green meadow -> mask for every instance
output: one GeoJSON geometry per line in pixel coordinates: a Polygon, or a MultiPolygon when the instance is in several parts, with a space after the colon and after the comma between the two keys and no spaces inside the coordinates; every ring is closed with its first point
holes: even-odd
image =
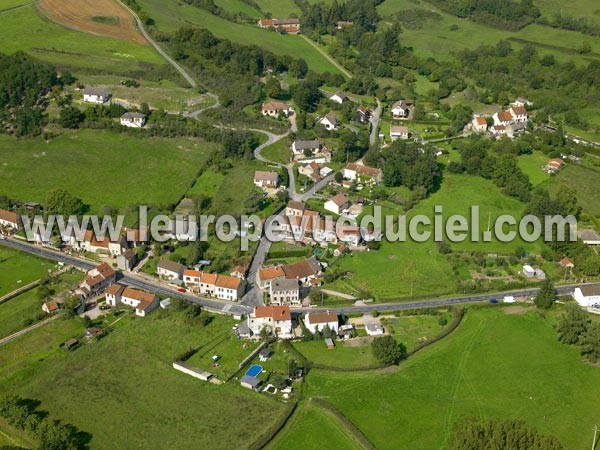
{"type": "Polygon", "coordinates": [[[256,0],[256,2],[260,8],[263,13],[271,13],[272,17],[279,18],[287,18],[293,16],[299,17],[302,12],[295,3],[294,0],[256,0]]]}
{"type": "Polygon", "coordinates": [[[257,9],[253,6],[240,0],[215,0],[216,5],[231,13],[242,13],[248,16],[257,20],[263,17],[263,15],[260,10],[257,9]]]}
{"type": "Polygon", "coordinates": [[[303,450],[309,448],[333,448],[341,450],[361,449],[362,447],[352,436],[339,420],[333,414],[309,400],[299,404],[292,417],[266,448],[270,450],[282,449],[289,450],[303,450]]]}
{"type": "Polygon", "coordinates": [[[289,143],[286,139],[282,139],[277,142],[267,147],[261,152],[262,156],[272,161],[273,161],[285,164],[289,163],[292,155],[289,143]]]}
{"type": "Polygon", "coordinates": [[[70,423],[91,435],[90,449],[119,448],[204,448],[223,449],[249,447],[283,412],[284,404],[243,389],[236,382],[219,386],[198,380],[173,369],[172,362],[178,355],[192,347],[210,346],[216,336],[229,333],[234,321],[218,316],[205,328],[185,323],[181,314],[158,310],[142,320],[127,312],[121,315],[118,323],[102,325],[116,329],[99,341],[84,345],[69,353],[58,346],[72,336],[80,339],[84,330],[79,320],[60,320],[44,326],[12,343],[0,348],[0,389],[10,389],[14,394],[41,401],[39,409],[47,411],[51,417],[70,423]]]}
{"type": "MultiPolygon", "coordinates": [[[[199,8],[179,3],[174,0],[140,0],[139,3],[156,22],[156,28],[161,31],[169,32],[174,31],[183,26],[197,25],[206,28],[218,37],[230,40],[241,44],[256,45],[280,55],[286,55],[305,59],[311,69],[317,72],[326,72],[337,73],[338,69],[308,43],[299,36],[285,35],[260,29],[257,24],[243,24],[231,22],[199,8]]],[[[272,4],[280,4],[273,0],[272,4]]]]}
{"type": "Polygon", "coordinates": [[[0,191],[9,196],[26,201],[43,202],[49,189],[64,188],[88,204],[92,212],[99,212],[104,205],[121,208],[131,205],[168,205],[176,203],[193,182],[215,145],[194,139],[139,138],[132,134],[85,129],[67,133],[48,142],[35,138],[18,140],[11,137],[0,137],[0,191]]]}
{"type": "Polygon", "coordinates": [[[379,449],[397,449],[426,450],[445,447],[456,423],[465,417],[486,418],[521,418],[544,434],[554,434],[567,449],[587,448],[592,438],[592,429],[597,420],[597,399],[600,394],[600,369],[584,362],[576,349],[559,343],[550,318],[544,319],[534,311],[526,312],[519,307],[505,308],[469,308],[459,328],[448,337],[411,357],[396,369],[365,372],[335,372],[313,369],[307,377],[307,398],[319,397],[332,404],[379,449]]]}
{"type": "Polygon", "coordinates": [[[20,252],[4,247],[0,247],[0,297],[19,288],[41,278],[48,273],[49,270],[54,270],[56,267],[53,262],[20,252]]]}
{"type": "Polygon", "coordinates": [[[149,45],[143,45],[123,40],[93,35],[71,30],[54,23],[43,16],[34,5],[6,12],[0,16],[0,51],[6,53],[12,53],[20,50],[25,51],[40,59],[73,69],[99,70],[105,73],[125,74],[134,71],[143,70],[143,63],[164,64],[162,57],[149,45]]]}
{"type": "Polygon", "coordinates": [[[572,163],[568,163],[560,172],[553,176],[541,186],[547,187],[551,192],[557,192],[564,186],[568,186],[576,190],[578,202],[583,211],[596,216],[600,216],[600,197],[598,188],[600,177],[600,170],[596,170],[592,168],[572,163]]]}

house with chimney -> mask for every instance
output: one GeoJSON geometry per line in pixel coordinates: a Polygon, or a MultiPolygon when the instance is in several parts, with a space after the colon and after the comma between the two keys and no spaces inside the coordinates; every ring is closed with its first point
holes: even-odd
{"type": "Polygon", "coordinates": [[[142,128],[145,124],[147,119],[145,114],[134,112],[125,112],[120,118],[120,125],[131,128],[142,128]]]}
{"type": "Polygon", "coordinates": [[[159,306],[159,299],[155,294],[122,285],[118,283],[115,283],[108,287],[105,294],[106,300],[106,304],[109,306],[114,307],[122,303],[135,309],[136,316],[144,317],[159,306]]]}
{"type": "Polygon", "coordinates": [[[293,112],[293,108],[288,104],[284,102],[273,100],[262,104],[261,109],[263,116],[269,116],[274,118],[278,118],[281,114],[285,117],[289,117],[293,112]]]}
{"type": "Polygon", "coordinates": [[[20,216],[16,213],[8,210],[0,209],[0,231],[3,231],[0,234],[10,234],[19,230],[22,228],[22,221],[20,216]]]}
{"type": "Polygon", "coordinates": [[[311,313],[307,313],[304,318],[304,324],[307,329],[313,334],[318,332],[322,332],[327,327],[331,330],[336,334],[338,333],[339,323],[337,314],[333,312],[327,311],[328,312],[311,313]]]}
{"type": "Polygon", "coordinates": [[[244,281],[242,278],[226,275],[207,273],[192,269],[186,269],[183,273],[183,284],[192,292],[201,295],[215,297],[223,300],[236,301],[240,299],[244,292],[244,281]]]}
{"type": "Polygon", "coordinates": [[[348,198],[343,193],[338,193],[324,204],[324,209],[340,216],[344,210],[350,206],[350,202],[348,198]]]}
{"type": "Polygon", "coordinates": [[[331,111],[326,114],[326,115],[319,119],[319,124],[321,124],[326,129],[330,131],[335,130],[340,126],[340,122],[337,117],[335,113],[331,111]]]}
{"type": "Polygon", "coordinates": [[[287,18],[283,19],[273,18],[269,19],[265,18],[258,21],[258,24],[261,29],[267,29],[271,28],[276,30],[282,32],[289,34],[298,34],[300,30],[300,20],[297,18],[287,18]]]}
{"type": "Polygon", "coordinates": [[[390,126],[390,139],[393,141],[400,139],[403,140],[409,139],[410,134],[409,131],[408,127],[404,126],[397,126],[394,125],[390,126]]]}
{"type": "Polygon", "coordinates": [[[411,112],[414,107],[414,100],[399,100],[393,104],[391,109],[392,115],[394,119],[400,119],[405,120],[410,118],[411,112]]]}
{"type": "Polygon", "coordinates": [[[86,299],[100,294],[114,282],[116,281],[116,277],[117,275],[114,269],[106,263],[103,263],[87,272],[87,273],[76,292],[83,298],[86,299]]]}
{"type": "Polygon", "coordinates": [[[352,181],[356,181],[365,182],[371,184],[380,184],[383,180],[383,175],[381,169],[376,168],[372,168],[364,165],[360,165],[355,163],[349,163],[342,170],[342,174],[345,179],[352,181]]]}
{"type": "Polygon", "coordinates": [[[290,309],[288,305],[271,305],[255,307],[253,312],[248,315],[247,322],[248,327],[254,336],[259,336],[263,328],[268,333],[280,339],[288,339],[293,337],[292,330],[292,319],[290,309]]]}
{"type": "Polygon", "coordinates": [[[278,187],[280,183],[280,177],[279,173],[271,171],[255,171],[254,180],[254,185],[260,188],[272,188],[274,189],[278,187]]]}

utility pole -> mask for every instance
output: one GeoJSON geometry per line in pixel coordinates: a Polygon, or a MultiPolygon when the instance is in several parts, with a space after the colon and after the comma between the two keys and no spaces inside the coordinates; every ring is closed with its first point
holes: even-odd
{"type": "Polygon", "coordinates": [[[596,424],[593,429],[594,431],[594,437],[592,446],[592,450],[594,450],[596,446],[596,439],[598,430],[598,426],[596,424]]]}

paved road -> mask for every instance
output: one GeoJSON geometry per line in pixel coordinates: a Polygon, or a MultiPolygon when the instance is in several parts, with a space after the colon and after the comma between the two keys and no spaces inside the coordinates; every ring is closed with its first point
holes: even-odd
{"type": "MultiPolygon", "coordinates": [[[[473,295],[469,295],[438,299],[427,299],[398,303],[379,303],[333,308],[304,308],[294,309],[294,312],[304,312],[333,311],[338,313],[366,313],[374,311],[391,311],[435,307],[444,307],[459,304],[465,304],[481,302],[488,302],[494,298],[501,301],[502,297],[508,295],[519,297],[535,295],[540,289],[534,288],[473,295]]],[[[218,313],[235,314],[247,313],[252,311],[252,307],[230,302],[194,296],[189,294],[181,293],[171,288],[167,287],[155,280],[146,280],[130,274],[125,274],[122,280],[126,283],[159,294],[182,299],[198,304],[218,313]]],[[[46,248],[11,239],[0,240],[0,245],[6,246],[57,261],[67,263],[85,270],[93,268],[96,263],[46,248]]],[[[559,295],[567,295],[572,294],[575,288],[585,284],[575,284],[571,285],[558,286],[556,290],[559,295]]],[[[585,285],[600,285],[600,283],[589,283],[585,285]]]]}
{"type": "Polygon", "coordinates": [[[380,101],[377,97],[376,100],[377,105],[371,117],[371,125],[370,142],[370,146],[374,146],[377,143],[378,139],[379,122],[380,122],[382,110],[382,106],[380,101]]]}

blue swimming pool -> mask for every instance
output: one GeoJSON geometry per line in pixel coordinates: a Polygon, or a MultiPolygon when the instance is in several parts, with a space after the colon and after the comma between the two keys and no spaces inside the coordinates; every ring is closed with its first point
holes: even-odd
{"type": "Polygon", "coordinates": [[[263,368],[262,366],[258,365],[253,365],[247,370],[246,375],[248,376],[255,377],[259,375],[262,372],[263,368]]]}

